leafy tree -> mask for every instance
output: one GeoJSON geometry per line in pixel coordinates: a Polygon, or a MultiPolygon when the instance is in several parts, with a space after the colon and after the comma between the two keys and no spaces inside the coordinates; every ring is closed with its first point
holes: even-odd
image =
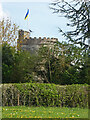
{"type": "Polygon", "coordinates": [[[8,44],[4,42],[2,45],[2,83],[10,83],[12,80],[12,76],[13,70],[12,70],[14,65],[15,59],[15,51],[16,51],[14,47],[12,47],[8,44]]]}
{"type": "Polygon", "coordinates": [[[63,1],[58,0],[56,1],[53,3],[52,3],[50,8],[54,10],[54,13],[58,13],[60,15],[66,17],[69,21],[70,19],[70,23],[67,23],[67,26],[69,26],[73,28],[73,30],[71,31],[67,31],[66,33],[62,31],[60,27],[59,29],[63,36],[64,36],[70,41],[75,43],[76,44],[80,44],[81,46],[86,48],[90,46],[86,43],[87,39],[90,41],[89,38],[90,40],[90,6],[89,1],[87,2],[83,0],[79,1],[77,1],[67,2],[63,0],[63,1]]]}
{"type": "Polygon", "coordinates": [[[2,83],[2,45],[0,43],[0,83],[2,83]]]}
{"type": "Polygon", "coordinates": [[[55,73],[57,77],[57,78],[55,82],[55,83],[62,84],[68,84],[79,83],[79,78],[78,76],[81,70],[80,71],[80,67],[84,61],[83,60],[82,51],[83,50],[78,47],[72,44],[69,44],[65,42],[59,43],[61,42],[58,42],[58,46],[59,48],[57,60],[53,63],[54,69],[53,67],[54,72],[53,76],[54,75],[53,79],[54,77],[55,79],[55,73]]]}
{"type": "Polygon", "coordinates": [[[37,82],[36,78],[35,80],[35,75],[37,75],[36,67],[39,59],[38,59],[37,55],[33,55],[29,53],[31,52],[25,51],[16,51],[15,47],[10,46],[10,44],[4,42],[2,45],[2,82],[5,83],[18,83],[33,82],[37,82]]]}
{"type": "Polygon", "coordinates": [[[83,64],[87,63],[86,62],[83,55],[82,49],[72,44],[67,43],[65,42],[61,42],[63,43],[58,42],[57,45],[55,45],[54,49],[50,49],[49,47],[44,47],[40,48],[39,53],[39,54],[41,57],[40,62],[37,68],[38,68],[39,73],[45,81],[43,82],[48,82],[58,84],[72,84],[76,83],[78,84],[83,83],[87,83],[87,80],[86,80],[84,75],[86,75],[86,72],[83,76],[83,80],[81,76],[81,75],[83,71],[83,64]],[[42,63],[41,65],[40,67],[40,63],[42,63]]]}
{"type": "Polygon", "coordinates": [[[0,42],[1,40],[0,45],[2,45],[2,80],[3,84],[5,82],[11,82],[11,76],[13,71],[12,70],[14,64],[16,49],[17,43],[16,45],[17,41],[17,37],[18,27],[14,22],[13,24],[9,18],[5,19],[0,20],[0,42]]]}
{"type": "Polygon", "coordinates": [[[2,45],[5,41],[6,42],[11,45],[14,46],[18,45],[17,44],[17,39],[16,41],[17,37],[18,28],[19,28],[14,22],[13,24],[9,18],[5,19],[7,20],[4,19],[0,21],[0,40],[2,41],[2,45]]]}
{"type": "Polygon", "coordinates": [[[48,82],[52,83],[52,76],[53,78],[52,73],[52,63],[55,59],[56,57],[54,56],[57,56],[57,51],[56,53],[57,49],[54,45],[54,48],[49,48],[49,46],[45,47],[46,46],[42,46],[39,50],[38,53],[39,59],[40,61],[37,68],[38,74],[42,76],[40,77],[42,77],[44,82],[48,83],[48,82]]]}
{"type": "MultiPolygon", "coordinates": [[[[81,77],[81,78],[85,79],[81,81],[85,82],[86,79],[86,83],[87,82],[87,78],[89,78],[88,74],[85,73],[89,73],[85,71],[88,71],[90,66],[89,62],[85,62],[88,61],[89,61],[90,57],[89,57],[88,58],[87,55],[88,52],[88,56],[89,56],[89,50],[90,36],[90,2],[88,1],[83,0],[75,1],[71,1],[67,2],[63,0],[62,1],[58,0],[50,4],[50,8],[55,12],[52,13],[57,13],[62,16],[66,18],[70,21],[67,25],[68,26],[72,28],[74,28],[70,31],[64,32],[60,27],[59,30],[64,37],[70,41],[70,43],[78,44],[83,48],[81,53],[84,55],[82,55],[83,57],[83,62],[79,62],[82,63],[82,68],[80,69],[82,69],[79,75],[81,74],[83,77],[81,77]],[[83,76],[87,76],[85,77],[83,76]],[[87,59],[89,60],[86,60],[87,59]]],[[[82,56],[81,59],[80,61],[82,61],[82,56]]],[[[67,74],[66,72],[65,75],[67,74]]]]}
{"type": "Polygon", "coordinates": [[[84,59],[85,62],[84,63],[82,66],[84,67],[81,68],[80,75],[80,80],[84,83],[90,84],[90,74],[89,76],[90,68],[90,58],[88,56],[89,52],[88,54],[89,50],[85,55],[83,59],[84,59]]]}
{"type": "Polygon", "coordinates": [[[31,55],[29,51],[19,51],[21,52],[17,52],[15,60],[15,63],[13,69],[13,73],[12,82],[17,83],[33,82],[37,82],[37,79],[36,81],[35,76],[37,75],[36,66],[37,68],[38,59],[37,55],[32,54],[31,55]]]}

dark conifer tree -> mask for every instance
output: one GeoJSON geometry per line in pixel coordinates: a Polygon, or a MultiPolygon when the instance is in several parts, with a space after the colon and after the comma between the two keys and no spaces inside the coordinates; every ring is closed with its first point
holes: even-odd
{"type": "Polygon", "coordinates": [[[82,48],[87,48],[89,47],[90,37],[90,3],[89,1],[79,0],[74,1],[74,0],[71,2],[67,2],[63,0],[62,1],[60,0],[56,0],[56,2],[50,4],[50,8],[53,9],[54,12],[52,13],[58,13],[60,15],[65,17],[69,20],[71,21],[68,24],[67,22],[67,26],[69,26],[73,28],[73,30],[71,31],[67,31],[66,33],[64,32],[63,31],[60,27],[59,30],[62,34],[62,35],[66,37],[69,41],[74,42],[74,44],[80,44],[82,48]]]}

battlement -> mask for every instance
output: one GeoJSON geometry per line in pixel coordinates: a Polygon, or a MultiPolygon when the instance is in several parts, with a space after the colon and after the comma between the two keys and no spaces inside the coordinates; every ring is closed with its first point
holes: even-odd
{"type": "Polygon", "coordinates": [[[51,47],[52,46],[53,47],[56,42],[57,44],[58,39],[56,38],[51,38],[47,37],[49,38],[43,37],[44,38],[38,37],[40,38],[34,37],[35,38],[30,37],[30,32],[21,30],[19,30],[18,35],[18,44],[22,45],[22,49],[31,50],[33,51],[38,49],[41,45],[50,46],[51,47]]]}
{"type": "Polygon", "coordinates": [[[31,40],[29,39],[38,40],[44,40],[49,41],[47,40],[54,41],[58,41],[58,39],[56,38],[48,38],[50,37],[46,38],[47,37],[40,38],[42,37],[36,38],[37,37],[31,38],[30,36],[30,32],[29,31],[25,31],[21,29],[19,30],[18,39],[27,39],[31,40]]]}

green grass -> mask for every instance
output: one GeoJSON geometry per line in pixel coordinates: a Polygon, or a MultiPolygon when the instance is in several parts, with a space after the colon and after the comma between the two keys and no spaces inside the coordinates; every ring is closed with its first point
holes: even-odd
{"type": "Polygon", "coordinates": [[[88,110],[87,108],[83,109],[84,108],[80,109],[82,108],[72,108],[62,107],[64,108],[56,107],[30,107],[20,106],[17,106],[13,107],[3,107],[2,110],[2,117],[5,118],[88,118],[88,110]]]}

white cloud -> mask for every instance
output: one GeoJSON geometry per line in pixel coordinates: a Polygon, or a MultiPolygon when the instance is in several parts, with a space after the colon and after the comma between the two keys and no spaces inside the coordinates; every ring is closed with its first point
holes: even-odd
{"type": "Polygon", "coordinates": [[[1,2],[0,5],[0,20],[4,18],[6,19],[8,16],[9,18],[9,16],[8,12],[4,12],[3,9],[1,2]]]}
{"type": "Polygon", "coordinates": [[[1,3],[0,4],[0,19],[4,18],[3,17],[3,11],[1,3]]]}

